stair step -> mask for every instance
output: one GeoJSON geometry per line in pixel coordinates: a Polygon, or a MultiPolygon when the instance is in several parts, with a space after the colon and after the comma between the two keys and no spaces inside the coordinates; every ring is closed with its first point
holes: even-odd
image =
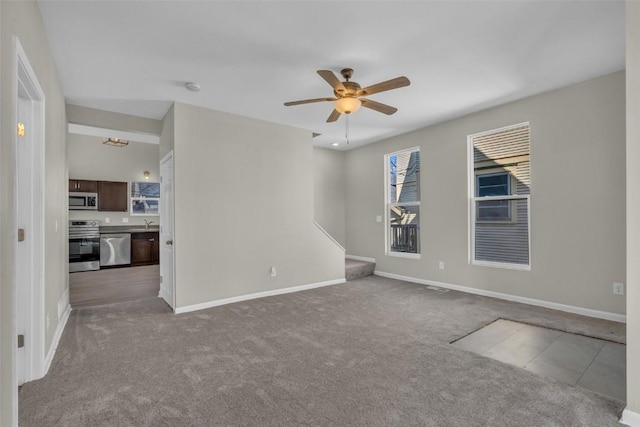
{"type": "Polygon", "coordinates": [[[375,269],[375,263],[350,259],[345,259],[345,276],[347,281],[356,279],[368,276],[373,274],[375,269]]]}

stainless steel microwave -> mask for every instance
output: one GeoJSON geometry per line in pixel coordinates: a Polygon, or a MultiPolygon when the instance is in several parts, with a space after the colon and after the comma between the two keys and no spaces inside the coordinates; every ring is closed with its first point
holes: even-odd
{"type": "Polygon", "coordinates": [[[69,192],[69,210],[98,210],[98,193],[69,192]]]}

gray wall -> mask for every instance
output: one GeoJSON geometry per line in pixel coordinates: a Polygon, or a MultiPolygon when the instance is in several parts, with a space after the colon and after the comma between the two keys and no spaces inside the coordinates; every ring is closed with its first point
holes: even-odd
{"type": "MultiPolygon", "coordinates": [[[[159,145],[131,141],[127,147],[116,147],[104,145],[101,137],[72,134],[68,134],[68,163],[69,177],[73,179],[79,179],[113,181],[144,181],[144,171],[150,171],[150,182],[159,182],[159,145]]],[[[98,219],[105,225],[104,220],[108,217],[111,225],[121,225],[123,217],[129,220],[128,224],[144,224],[144,219],[153,221],[156,225],[160,222],[158,216],[130,216],[128,212],[111,212],[69,211],[69,219],[98,219]]]]}
{"type": "Polygon", "coordinates": [[[176,306],[181,307],[237,296],[344,278],[344,252],[313,224],[313,158],[310,132],[183,104],[175,103],[174,108],[174,161],[175,215],[174,222],[176,306]],[[277,267],[277,277],[270,277],[270,266],[277,267]]]}
{"type": "Polygon", "coordinates": [[[640,418],[640,367],[637,362],[640,358],[640,264],[638,260],[640,256],[640,169],[637,165],[640,161],[640,3],[633,1],[626,1],[626,20],[627,41],[626,50],[627,70],[626,77],[627,149],[626,154],[627,170],[627,320],[627,410],[632,411],[640,418]]]}
{"type": "Polygon", "coordinates": [[[66,139],[66,123],[64,99],[53,59],[50,53],[46,36],[37,3],[32,1],[10,2],[2,1],[0,5],[0,61],[2,72],[0,83],[0,101],[2,113],[0,123],[0,325],[0,425],[9,426],[14,424],[12,409],[15,404],[16,391],[12,389],[12,375],[15,364],[13,353],[15,343],[13,314],[13,303],[15,296],[13,291],[14,265],[13,243],[15,238],[14,221],[14,178],[15,172],[13,143],[15,127],[15,96],[13,86],[15,79],[15,55],[13,45],[13,35],[18,36],[45,94],[46,133],[45,150],[45,182],[46,186],[45,207],[45,316],[51,319],[49,327],[45,332],[45,352],[49,351],[58,322],[58,302],[68,287],[67,215],[66,202],[67,190],[66,139]],[[56,231],[56,221],[60,225],[56,231]]]}
{"type": "Polygon", "coordinates": [[[620,72],[487,110],[346,152],[346,237],[348,254],[375,258],[380,271],[620,314],[625,313],[625,297],[612,295],[612,282],[625,282],[625,74],[620,72]],[[531,123],[531,271],[519,271],[469,265],[468,260],[468,188],[467,135],[526,121],[531,123]],[[416,146],[420,146],[422,163],[421,260],[385,256],[384,224],[375,222],[376,215],[385,215],[383,158],[385,154],[416,146]],[[439,260],[445,261],[445,270],[438,270],[439,260]]]}
{"type": "Polygon", "coordinates": [[[345,153],[340,151],[314,147],[313,152],[314,196],[314,208],[315,220],[335,239],[344,247],[346,247],[345,214],[345,153]]]}

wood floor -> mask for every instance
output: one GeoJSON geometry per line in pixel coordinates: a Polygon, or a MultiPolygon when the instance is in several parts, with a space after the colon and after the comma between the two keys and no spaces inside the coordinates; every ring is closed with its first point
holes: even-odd
{"type": "Polygon", "coordinates": [[[160,272],[159,265],[105,269],[93,271],[69,273],[69,293],[71,308],[78,308],[115,303],[149,297],[158,296],[160,284],[160,272]]]}

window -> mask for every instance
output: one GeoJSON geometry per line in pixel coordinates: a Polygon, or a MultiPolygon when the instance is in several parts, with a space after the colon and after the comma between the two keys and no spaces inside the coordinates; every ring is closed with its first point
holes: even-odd
{"type": "Polygon", "coordinates": [[[419,148],[412,149],[385,155],[386,177],[385,181],[387,206],[386,207],[386,251],[388,255],[414,257],[420,253],[419,223],[420,215],[420,157],[419,148]]]}
{"type": "Polygon", "coordinates": [[[131,215],[139,215],[154,216],[159,215],[160,189],[160,183],[140,182],[131,182],[130,205],[130,211],[131,215]]]}
{"type": "MultiPolygon", "coordinates": [[[[510,173],[506,171],[495,173],[488,173],[476,172],[476,197],[499,196],[506,196],[511,195],[511,177],[510,173]]],[[[476,210],[476,221],[511,221],[511,201],[507,200],[492,200],[479,203],[476,210]]]]}
{"type": "Polygon", "coordinates": [[[470,202],[470,263],[509,268],[530,269],[530,221],[530,188],[529,123],[512,126],[469,136],[470,176],[469,186],[470,202]]]}

